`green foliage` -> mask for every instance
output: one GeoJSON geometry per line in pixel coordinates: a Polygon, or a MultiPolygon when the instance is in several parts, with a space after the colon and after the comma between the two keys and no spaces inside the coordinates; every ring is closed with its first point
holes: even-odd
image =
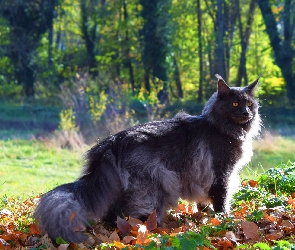
{"type": "MultiPolygon", "coordinates": [[[[176,236],[166,235],[168,236],[162,235],[160,238],[161,246],[157,246],[155,242],[154,241],[150,242],[147,246],[144,247],[145,250],[150,249],[160,249],[173,250],[190,249],[194,249],[199,246],[210,246],[210,245],[209,241],[205,239],[205,235],[202,233],[198,233],[190,231],[182,234],[177,234],[176,236]]],[[[138,246],[141,247],[143,246],[138,246]]]]}
{"type": "Polygon", "coordinates": [[[99,95],[99,101],[97,102],[95,102],[94,98],[91,94],[89,97],[89,113],[91,114],[92,118],[92,120],[96,121],[96,122],[101,120],[102,116],[106,110],[107,107],[108,97],[103,89],[99,95]]]}
{"type": "Polygon", "coordinates": [[[72,108],[64,110],[63,109],[60,113],[60,120],[59,129],[63,131],[68,131],[72,132],[76,131],[76,133],[79,129],[76,125],[75,118],[75,114],[72,108]]]}
{"type": "MultiPolygon", "coordinates": [[[[257,205],[261,206],[265,206],[268,208],[272,208],[280,206],[286,207],[288,204],[283,195],[290,195],[294,193],[295,187],[295,168],[294,163],[289,162],[286,164],[282,164],[276,167],[277,168],[272,168],[263,173],[258,176],[258,183],[257,187],[252,187],[249,185],[243,186],[234,196],[234,202],[233,204],[236,208],[241,202],[248,201],[255,201],[257,205]]],[[[258,211],[253,211],[253,213],[249,215],[249,220],[257,221],[262,214],[258,211]]]]}
{"type": "Polygon", "coordinates": [[[246,186],[244,186],[236,193],[234,197],[235,197],[235,201],[249,201],[254,199],[258,199],[258,200],[263,198],[263,197],[268,194],[263,190],[260,189],[256,187],[246,186]]]}
{"type": "Polygon", "coordinates": [[[272,168],[267,171],[258,178],[259,185],[267,190],[268,190],[273,193],[279,193],[277,192],[287,193],[291,194],[295,189],[295,164],[290,162],[286,164],[282,164],[275,168],[272,168]]]}
{"type": "Polygon", "coordinates": [[[252,212],[246,217],[248,221],[258,221],[262,219],[263,217],[263,213],[260,209],[259,211],[254,211],[252,212]]]}
{"type": "MultiPolygon", "coordinates": [[[[199,73],[199,59],[197,25],[196,1],[192,0],[185,1],[175,0],[160,1],[155,4],[137,0],[125,1],[113,1],[106,3],[97,1],[63,0],[56,5],[54,12],[49,9],[53,7],[48,5],[41,7],[47,1],[33,1],[30,5],[25,1],[18,1],[19,6],[24,6],[25,14],[16,16],[21,19],[15,24],[11,24],[9,17],[3,14],[8,12],[14,14],[17,8],[12,8],[7,4],[5,13],[0,7],[0,97],[21,99],[27,86],[15,84],[23,80],[19,73],[28,72],[26,66],[33,71],[32,77],[36,91],[35,97],[39,100],[47,101],[60,92],[60,87],[73,80],[78,74],[87,72],[94,77],[95,84],[90,87],[90,92],[96,92],[92,88],[107,91],[116,82],[126,84],[129,92],[129,98],[141,99],[140,94],[148,87],[144,84],[146,75],[152,75],[148,83],[156,87],[151,94],[147,93],[145,99],[156,97],[161,88],[169,86],[169,101],[173,103],[178,101],[174,76],[175,70],[174,59],[177,63],[185,101],[195,101],[197,97],[199,73]],[[13,53],[12,48],[20,49],[22,44],[28,46],[26,52],[13,53]],[[110,81],[96,81],[95,77],[100,77],[108,74],[110,81]],[[21,33],[23,23],[27,23],[27,32],[21,33]],[[24,43],[17,37],[24,37],[28,43],[24,43]],[[49,20],[53,21],[52,31],[50,28],[49,20]],[[18,60],[16,55],[22,56],[18,60]],[[14,34],[17,30],[20,34],[14,34]]],[[[289,105],[286,95],[286,85],[280,69],[275,63],[273,53],[260,10],[256,8],[247,55],[246,67],[249,81],[253,80],[258,74],[263,73],[259,93],[261,105],[267,105],[285,107],[289,105]]],[[[208,98],[215,89],[216,83],[213,78],[214,52],[216,46],[215,37],[216,27],[214,18],[216,10],[213,5],[201,1],[202,23],[202,52],[204,64],[204,96],[208,98]]],[[[233,25],[234,34],[226,34],[225,42],[229,47],[229,77],[232,82],[236,79],[241,50],[238,22],[233,25]]],[[[241,21],[243,26],[246,26],[249,1],[240,2],[241,21]]],[[[92,96],[93,111],[95,104],[99,102],[98,96],[92,96]]],[[[235,7],[231,2],[227,3],[229,10],[234,11],[235,7]]],[[[276,14],[278,21],[283,12],[279,11],[276,14]]],[[[102,115],[91,115],[97,119],[102,115]]],[[[153,105],[154,101],[148,100],[149,104],[153,105]]]]}

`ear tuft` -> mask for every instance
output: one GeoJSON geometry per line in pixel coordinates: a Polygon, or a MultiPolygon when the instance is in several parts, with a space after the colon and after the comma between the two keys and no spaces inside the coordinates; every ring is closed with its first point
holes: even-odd
{"type": "Polygon", "coordinates": [[[230,90],[230,88],[226,83],[222,77],[218,74],[215,74],[215,75],[218,79],[218,96],[220,96],[228,94],[230,90]]]}
{"type": "Polygon", "coordinates": [[[260,78],[262,74],[260,74],[257,79],[247,86],[245,88],[246,92],[251,93],[249,94],[254,94],[254,92],[256,89],[258,85],[259,81],[260,78]]]}

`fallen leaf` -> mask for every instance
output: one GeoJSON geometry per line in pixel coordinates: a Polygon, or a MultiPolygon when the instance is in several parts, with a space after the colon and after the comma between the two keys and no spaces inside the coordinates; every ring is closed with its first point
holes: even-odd
{"type": "Polygon", "coordinates": [[[248,183],[251,187],[256,187],[258,185],[258,181],[253,180],[249,180],[248,183]]]}
{"type": "Polygon", "coordinates": [[[32,235],[37,235],[41,234],[41,230],[39,228],[37,224],[33,223],[29,225],[30,233],[32,235]]]}
{"type": "Polygon", "coordinates": [[[178,204],[178,210],[184,213],[185,211],[186,213],[186,208],[185,204],[178,204]]]}
{"type": "Polygon", "coordinates": [[[254,222],[246,221],[242,221],[241,226],[243,230],[244,234],[246,237],[247,238],[254,240],[259,240],[260,236],[259,234],[258,227],[254,222]]]}
{"type": "Polygon", "coordinates": [[[113,243],[115,248],[118,249],[116,248],[121,249],[126,247],[126,245],[125,245],[119,241],[114,241],[113,243]]]}
{"type": "Polygon", "coordinates": [[[69,248],[67,247],[71,244],[63,244],[59,245],[60,246],[56,249],[59,250],[65,250],[69,248]]]}
{"type": "Polygon", "coordinates": [[[118,229],[120,230],[123,235],[129,235],[131,230],[131,226],[130,225],[126,220],[119,217],[117,217],[117,221],[116,221],[118,229]]]}
{"type": "Polygon", "coordinates": [[[143,223],[142,221],[136,218],[134,218],[130,216],[129,217],[128,222],[132,228],[138,228],[140,224],[141,226],[143,223]]]}
{"type": "Polygon", "coordinates": [[[120,241],[120,239],[117,232],[115,231],[110,235],[109,240],[112,241],[120,241]]]}
{"type": "Polygon", "coordinates": [[[265,238],[270,241],[278,240],[279,239],[283,237],[284,237],[284,233],[280,231],[275,231],[277,232],[273,232],[270,234],[265,235],[265,238]]]}
{"type": "Polygon", "coordinates": [[[145,225],[140,225],[139,230],[138,228],[138,233],[136,243],[139,244],[144,244],[148,238],[148,231],[145,225]]]}
{"type": "Polygon", "coordinates": [[[217,244],[220,246],[222,246],[222,250],[226,250],[234,248],[233,247],[233,245],[230,240],[229,240],[225,237],[223,237],[217,244]]]}
{"type": "Polygon", "coordinates": [[[132,236],[125,236],[122,241],[123,241],[124,244],[128,244],[132,241],[137,239],[136,238],[132,236]]]}
{"type": "Polygon", "coordinates": [[[150,231],[151,231],[157,228],[157,217],[156,210],[154,210],[152,214],[150,214],[145,224],[146,224],[147,229],[150,231]]]}
{"type": "Polygon", "coordinates": [[[290,220],[283,220],[280,225],[281,228],[285,228],[292,229],[294,228],[294,226],[291,222],[290,220]]]}
{"type": "Polygon", "coordinates": [[[89,246],[93,246],[95,243],[95,239],[92,237],[88,237],[88,240],[87,238],[86,242],[89,246]]]}
{"type": "Polygon", "coordinates": [[[96,237],[97,239],[100,243],[105,242],[109,242],[110,241],[108,236],[101,234],[97,234],[96,237]]]}
{"type": "Polygon", "coordinates": [[[210,221],[211,224],[215,226],[217,226],[221,224],[220,220],[217,218],[211,218],[210,221]]]}

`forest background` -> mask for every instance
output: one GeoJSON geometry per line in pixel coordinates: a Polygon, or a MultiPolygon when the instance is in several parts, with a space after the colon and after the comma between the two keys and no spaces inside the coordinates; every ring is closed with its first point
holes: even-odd
{"type": "MultiPolygon", "coordinates": [[[[1,158],[9,160],[9,165],[15,160],[25,159],[30,163],[18,163],[15,173],[19,172],[19,167],[33,168],[30,154],[34,154],[35,146],[29,150],[25,149],[24,156],[19,156],[19,152],[24,142],[6,144],[7,139],[25,139],[31,143],[33,139],[52,146],[52,141],[62,148],[81,148],[85,143],[92,144],[96,138],[102,138],[138,123],[170,117],[181,109],[195,115],[200,113],[205,102],[216,89],[217,80],[214,75],[218,73],[232,86],[245,86],[262,74],[258,95],[261,107],[260,111],[265,129],[279,135],[286,136],[288,140],[265,141],[258,144],[257,148],[265,149],[264,160],[256,158],[256,162],[266,162],[276,164],[290,160],[294,161],[295,105],[295,0],[186,0],[113,0],[0,0],[0,138],[2,142],[2,153],[9,152],[1,158]],[[269,151],[273,146],[277,151],[271,156],[269,151]]],[[[4,177],[6,184],[18,182],[15,175],[8,179],[7,168],[4,164],[0,174],[4,177]]],[[[59,168],[52,168],[51,172],[59,172],[61,180],[65,181],[59,168]]],[[[33,163],[37,165],[46,167],[46,163],[33,163]]],[[[61,161],[54,165],[62,165],[61,161]]],[[[16,186],[17,190],[23,188],[16,186]]]]}
{"type": "MultiPolygon", "coordinates": [[[[216,90],[216,80],[214,76],[217,72],[232,86],[244,86],[263,73],[259,94],[262,109],[267,121],[280,124],[294,123],[295,87],[295,2],[290,0],[281,1],[263,0],[225,0],[212,1],[190,0],[186,1],[168,0],[119,0],[115,1],[99,0],[32,0],[28,1],[16,0],[1,0],[0,9],[0,89],[2,111],[11,115],[11,106],[22,108],[19,115],[24,116],[27,111],[38,113],[44,129],[55,130],[61,109],[64,117],[74,116],[75,125],[87,137],[85,128],[92,124],[95,128],[101,121],[118,119],[118,115],[127,119],[134,115],[141,121],[155,115],[156,111],[165,113],[183,109],[197,114],[206,99],[216,90]]],[[[1,128],[12,128],[18,121],[9,122],[3,114],[1,121],[1,128]]],[[[23,129],[24,121],[19,121],[19,128],[23,129]]],[[[31,129],[38,124],[29,123],[31,129]]]]}

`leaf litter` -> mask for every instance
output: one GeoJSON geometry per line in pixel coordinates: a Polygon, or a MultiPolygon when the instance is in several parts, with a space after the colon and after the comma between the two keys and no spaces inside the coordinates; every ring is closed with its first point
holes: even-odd
{"type": "MultiPolygon", "coordinates": [[[[217,214],[210,209],[198,210],[196,205],[185,202],[181,202],[178,207],[170,210],[162,226],[158,228],[156,210],[144,222],[138,219],[130,217],[122,218],[118,217],[116,222],[117,226],[112,228],[99,223],[87,229],[88,238],[86,242],[78,244],[68,243],[60,239],[53,243],[47,234],[42,234],[32,217],[33,212],[39,197],[33,197],[23,202],[12,199],[6,199],[6,208],[0,209],[0,249],[56,249],[60,250],[73,249],[202,249],[206,250],[213,249],[227,250],[232,249],[292,249],[287,247],[270,248],[278,244],[291,246],[295,241],[295,202],[294,193],[285,196],[286,206],[270,207],[263,206],[253,198],[247,201],[241,201],[234,205],[231,214],[217,214]]],[[[260,184],[252,180],[242,182],[242,187],[255,187],[260,184]]],[[[69,219],[74,219],[74,212],[69,219]]]]}

